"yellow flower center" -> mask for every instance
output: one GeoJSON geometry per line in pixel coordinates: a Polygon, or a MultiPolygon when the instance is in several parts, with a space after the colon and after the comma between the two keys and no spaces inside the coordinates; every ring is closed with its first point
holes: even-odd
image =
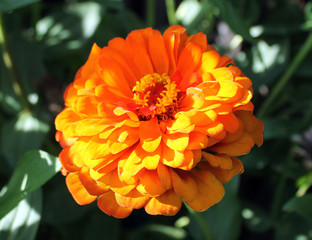
{"type": "Polygon", "coordinates": [[[148,120],[156,116],[160,120],[166,120],[173,117],[176,112],[178,105],[178,95],[179,89],[177,89],[176,83],[171,81],[170,77],[166,74],[160,75],[156,73],[145,75],[139,82],[138,80],[132,90],[135,93],[133,98],[137,106],[136,110],[139,116],[143,120],[148,120]]]}

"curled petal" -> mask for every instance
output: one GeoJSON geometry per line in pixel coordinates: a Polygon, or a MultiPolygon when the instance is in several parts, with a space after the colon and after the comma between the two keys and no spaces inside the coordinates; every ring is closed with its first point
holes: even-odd
{"type": "Polygon", "coordinates": [[[97,197],[98,196],[91,195],[86,189],[80,180],[79,176],[79,172],[75,172],[73,173],[69,173],[66,177],[66,184],[69,190],[69,191],[75,200],[78,204],[83,205],[88,204],[94,201],[97,197]]]}
{"type": "Polygon", "coordinates": [[[119,205],[116,200],[115,194],[111,191],[108,192],[103,194],[98,198],[97,204],[100,209],[105,213],[110,216],[112,216],[116,218],[125,218],[129,216],[131,214],[132,210],[131,208],[126,208],[119,205]]]}
{"type": "Polygon", "coordinates": [[[155,215],[162,215],[171,216],[176,214],[180,209],[182,204],[182,200],[174,191],[170,190],[163,194],[155,198],[151,198],[147,204],[145,206],[145,210],[148,214],[155,215]]]}
{"type": "Polygon", "coordinates": [[[149,201],[150,197],[143,195],[135,189],[134,189],[125,195],[121,195],[117,193],[115,193],[115,197],[118,204],[119,205],[126,208],[134,209],[138,209],[144,207],[148,201],[149,201]]]}

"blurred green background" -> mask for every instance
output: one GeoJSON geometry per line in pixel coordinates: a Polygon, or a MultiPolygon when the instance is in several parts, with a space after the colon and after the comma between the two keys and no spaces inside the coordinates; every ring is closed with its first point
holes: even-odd
{"type": "Polygon", "coordinates": [[[151,239],[181,239],[200,240],[209,237],[214,240],[271,240],[312,240],[312,50],[312,2],[303,0],[135,0],[99,0],[95,1],[63,0],[0,0],[0,149],[0,240],[60,240],[75,239],[79,240],[102,239],[130,240],[151,239]],[[124,37],[132,30],[151,26],[163,31],[171,24],[180,24],[186,27],[189,34],[204,32],[208,40],[221,54],[232,57],[236,63],[253,82],[255,113],[265,124],[264,145],[260,148],[254,148],[250,154],[242,157],[246,172],[226,184],[226,195],[220,203],[199,215],[190,214],[185,207],[174,217],[150,216],[142,210],[136,210],[127,219],[119,220],[107,216],[98,209],[96,203],[80,207],[72,198],[66,187],[64,178],[59,172],[60,166],[56,157],[61,149],[54,139],[54,118],[63,108],[62,94],[66,86],[73,81],[76,71],[86,61],[93,42],[102,47],[113,37],[124,37]],[[206,227],[202,227],[201,220],[205,221],[206,227]]]}

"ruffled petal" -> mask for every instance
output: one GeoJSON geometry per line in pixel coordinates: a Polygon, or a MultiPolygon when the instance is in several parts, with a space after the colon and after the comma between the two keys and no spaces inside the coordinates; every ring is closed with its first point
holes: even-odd
{"type": "Polygon", "coordinates": [[[224,194],[224,188],[222,184],[220,182],[213,174],[208,171],[204,170],[193,169],[192,171],[192,175],[194,179],[196,182],[198,191],[194,199],[190,201],[185,201],[188,205],[196,211],[202,211],[206,210],[215,204],[219,202],[223,198],[224,194]]]}

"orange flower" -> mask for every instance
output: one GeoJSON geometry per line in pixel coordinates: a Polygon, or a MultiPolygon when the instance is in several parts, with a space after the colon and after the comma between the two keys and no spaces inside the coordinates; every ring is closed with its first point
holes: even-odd
{"type": "Polygon", "coordinates": [[[101,48],[94,44],[88,60],[77,73],[74,81],[67,89],[64,95],[65,109],[57,116],[55,123],[57,131],[56,138],[64,148],[59,156],[68,189],[78,204],[87,204],[96,200],[100,209],[107,214],[119,218],[125,218],[135,209],[144,207],[146,212],[153,215],[175,215],[181,207],[182,200],[196,211],[203,211],[220,201],[224,194],[223,183],[227,182],[235,175],[243,172],[243,166],[240,160],[236,157],[249,152],[255,143],[260,146],[262,142],[263,124],[253,116],[252,92],[251,81],[235,65],[229,57],[221,57],[212,46],[207,44],[206,37],[202,32],[188,37],[185,28],[178,26],[171,26],[163,34],[150,28],[131,32],[126,39],[115,38],[109,42],[107,47],[101,48]]]}

